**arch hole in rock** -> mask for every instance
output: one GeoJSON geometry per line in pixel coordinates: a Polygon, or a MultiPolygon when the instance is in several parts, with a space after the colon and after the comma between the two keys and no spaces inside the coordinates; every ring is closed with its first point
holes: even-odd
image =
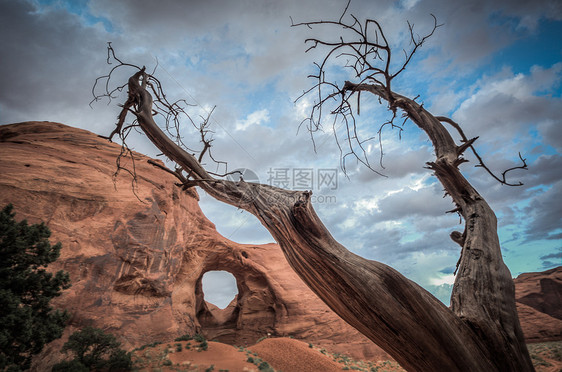
{"type": "Polygon", "coordinates": [[[214,305],[221,309],[225,309],[238,294],[237,282],[234,276],[230,273],[226,271],[207,271],[202,278],[202,288],[205,301],[214,305]]]}

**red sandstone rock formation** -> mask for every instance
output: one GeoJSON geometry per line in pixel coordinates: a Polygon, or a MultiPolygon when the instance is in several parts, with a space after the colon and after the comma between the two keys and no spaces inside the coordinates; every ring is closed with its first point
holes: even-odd
{"type": "Polygon", "coordinates": [[[562,340],[562,266],[543,272],[535,273],[525,273],[520,275],[514,280],[516,291],[516,298],[519,314],[526,339],[531,342],[554,340],[562,340]]]}
{"type": "MultiPolygon", "coordinates": [[[[263,336],[292,336],[337,352],[346,352],[357,358],[387,357],[385,353],[338,317],[306,287],[288,265],[276,244],[256,245],[237,244],[219,235],[199,208],[197,192],[184,193],[174,186],[175,178],[147,163],[148,157],[135,153],[135,164],[138,180],[132,188],[132,177],[124,171],[114,178],[120,147],[86,131],[54,123],[30,122],[0,127],[0,206],[13,202],[18,219],[25,218],[32,224],[44,220],[53,232],[52,241],[62,241],[61,257],[51,268],[70,271],[73,286],[56,300],[56,307],[68,309],[73,315],[65,336],[89,324],[117,335],[127,349],[160,340],[169,340],[186,333],[203,332],[208,338],[239,345],[250,345],[263,336]],[[226,309],[221,310],[205,301],[201,283],[202,274],[214,270],[226,270],[237,279],[238,295],[226,309]]],[[[522,275],[515,280],[521,320],[526,337],[532,341],[560,337],[562,328],[560,314],[560,289],[562,267],[543,273],[522,275]]],[[[51,344],[42,355],[43,367],[57,360],[63,339],[51,344]]]]}
{"type": "MultiPolygon", "coordinates": [[[[0,205],[14,204],[18,219],[26,218],[31,223],[45,221],[52,231],[52,242],[62,241],[61,257],[51,268],[70,271],[73,286],[55,301],[56,307],[68,309],[73,316],[65,334],[87,325],[98,327],[117,335],[127,349],[158,340],[169,340],[186,333],[203,332],[208,338],[239,345],[250,345],[263,336],[290,336],[323,346],[332,351],[351,353],[354,357],[369,358],[384,354],[381,350],[338,317],[306,287],[288,265],[276,243],[258,246],[238,244],[220,236],[198,207],[198,194],[193,190],[187,193],[174,186],[176,178],[147,163],[148,157],[135,153],[137,181],[133,188],[131,175],[122,171],[114,178],[120,147],[89,132],[55,123],[31,122],[0,127],[0,156],[1,162],[0,205]],[[233,274],[237,281],[238,296],[226,309],[220,310],[204,300],[201,281],[204,272],[222,269],[233,274]]],[[[49,347],[44,354],[60,350],[60,340],[49,347]]]]}

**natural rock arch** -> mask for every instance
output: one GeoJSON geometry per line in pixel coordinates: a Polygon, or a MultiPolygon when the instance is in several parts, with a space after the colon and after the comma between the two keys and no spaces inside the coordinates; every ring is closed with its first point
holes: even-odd
{"type": "MultiPolygon", "coordinates": [[[[215,339],[222,342],[241,345],[245,344],[249,345],[265,335],[274,333],[278,315],[276,309],[277,295],[274,288],[270,286],[264,273],[254,270],[241,262],[237,260],[214,264],[204,268],[196,282],[195,289],[197,328],[210,339],[215,339]],[[221,309],[205,300],[202,283],[203,274],[212,271],[226,271],[233,275],[236,280],[238,291],[237,295],[225,309],[221,309]],[[252,328],[252,332],[247,331],[252,328]]],[[[248,255],[247,250],[240,253],[248,255]]]]}

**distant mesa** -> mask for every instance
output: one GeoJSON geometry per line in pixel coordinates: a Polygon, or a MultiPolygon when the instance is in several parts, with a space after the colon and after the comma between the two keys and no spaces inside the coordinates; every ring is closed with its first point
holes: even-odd
{"type": "Polygon", "coordinates": [[[524,333],[526,338],[529,342],[550,341],[562,340],[562,266],[543,272],[535,273],[525,273],[518,276],[514,281],[515,282],[517,306],[524,333]]]}

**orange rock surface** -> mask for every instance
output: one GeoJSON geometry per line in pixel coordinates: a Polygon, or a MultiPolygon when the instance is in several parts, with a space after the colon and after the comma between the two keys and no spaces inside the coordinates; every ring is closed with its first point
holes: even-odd
{"type": "MultiPolygon", "coordinates": [[[[187,193],[175,186],[176,178],[147,163],[148,157],[135,153],[136,184],[130,174],[123,170],[115,177],[116,163],[121,147],[90,132],[55,123],[29,122],[0,127],[0,156],[1,162],[0,204],[14,203],[17,220],[25,218],[31,223],[45,221],[52,231],[51,242],[62,242],[61,258],[50,267],[54,270],[64,269],[71,274],[72,287],[54,302],[56,307],[67,309],[72,315],[66,335],[87,324],[117,335],[125,348],[133,348],[158,340],[166,341],[187,333],[201,332],[209,339],[242,346],[251,345],[263,336],[290,336],[320,345],[334,352],[346,352],[358,358],[386,357],[385,353],[337,316],[304,285],[285,260],[282,252],[276,244],[256,245],[237,244],[221,236],[199,208],[197,193],[193,190],[187,193]],[[203,274],[214,269],[231,272],[237,281],[238,295],[226,309],[221,310],[205,301],[201,281],[203,274]]],[[[47,348],[43,358],[56,358],[64,339],[55,342],[47,348]]],[[[121,165],[133,169],[131,159],[122,159],[121,165]]]]}
{"type": "MultiPolygon", "coordinates": [[[[208,342],[208,349],[205,351],[197,350],[196,347],[190,347],[188,342],[181,342],[182,347],[181,351],[171,349],[168,355],[169,360],[175,365],[179,364],[180,368],[184,368],[190,371],[194,370],[203,372],[212,366],[214,371],[227,370],[231,372],[240,372],[257,371],[258,369],[256,365],[247,361],[248,357],[246,353],[237,349],[233,346],[216,342],[208,342]]],[[[172,371],[178,369],[172,368],[168,369],[172,371]]],[[[158,348],[163,349],[163,345],[158,348]]],[[[174,346],[179,343],[173,343],[174,346]]]]}

